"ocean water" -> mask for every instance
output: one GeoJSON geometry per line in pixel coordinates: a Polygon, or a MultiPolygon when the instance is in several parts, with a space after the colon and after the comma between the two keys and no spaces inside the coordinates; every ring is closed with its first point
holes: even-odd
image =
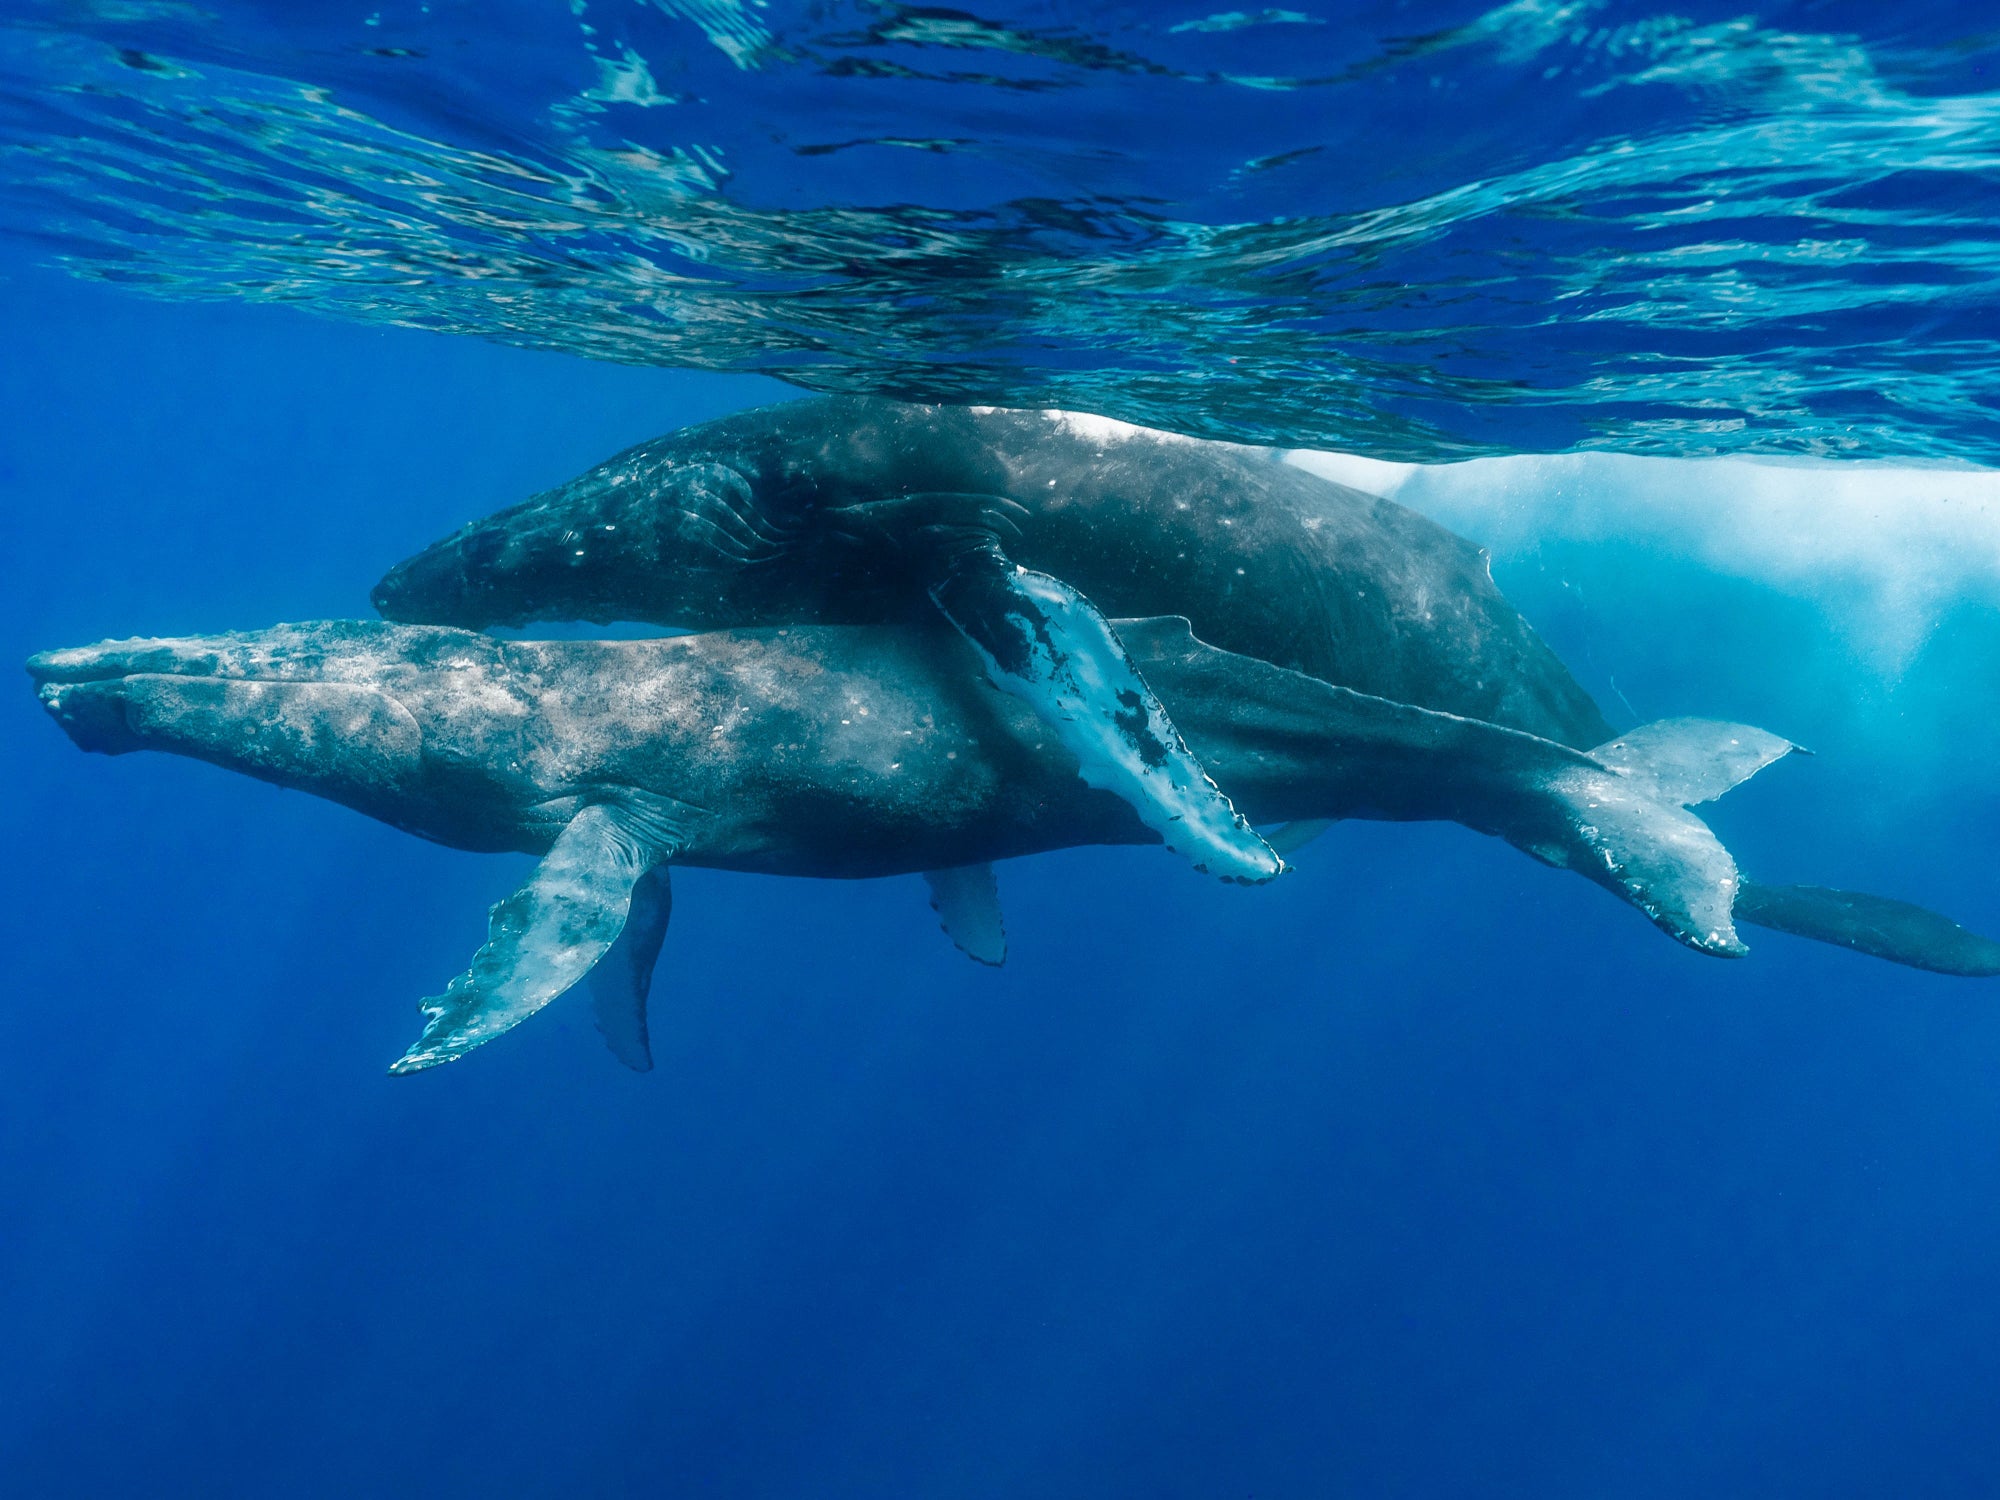
{"type": "MultiPolygon", "coordinates": [[[[433,1074],[383,1074],[530,861],[443,850],[319,801],[174,757],[78,755],[21,682],[0,709],[7,997],[0,1030],[0,1494],[28,1496],[1988,1496],[2000,1488],[2000,992],[1756,930],[1740,962],[1685,952],[1603,893],[1455,826],[1340,825],[1267,889],[1222,889],[1151,849],[1080,849],[1002,865],[1010,961],[981,970],[938,935],[919,879],[829,883],[684,871],[653,1000],[654,1073],[626,1073],[571,1003],[433,1074]]],[[[2000,30],[1971,6],[1360,5],[1343,11],[728,3],[284,6],[16,0],[0,10],[0,652],[368,613],[368,586],[415,547],[659,431],[816,388],[1076,408],[1194,433],[1283,443],[1488,545],[1499,583],[1618,723],[1696,713],[1762,724],[1813,748],[1727,798],[1708,821],[1756,876],[1881,890],[1999,934],[2000,475],[1994,473],[2000,30]]]]}

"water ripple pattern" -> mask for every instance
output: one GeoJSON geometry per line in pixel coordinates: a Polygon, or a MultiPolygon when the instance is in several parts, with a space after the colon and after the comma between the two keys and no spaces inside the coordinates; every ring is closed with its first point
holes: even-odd
{"type": "Polygon", "coordinates": [[[255,300],[628,362],[767,372],[816,389],[1086,410],[1186,432],[1426,461],[1530,450],[1819,455],[2000,464],[2000,23],[1969,4],[1648,5],[1568,0],[1253,8],[1014,1],[978,11],[854,0],[433,0],[428,4],[202,0],[12,0],[0,21],[0,232],[80,275],[171,296],[255,300]]]}

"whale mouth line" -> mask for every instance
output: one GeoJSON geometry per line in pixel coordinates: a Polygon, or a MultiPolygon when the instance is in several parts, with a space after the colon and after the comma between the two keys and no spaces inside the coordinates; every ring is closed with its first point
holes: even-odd
{"type": "Polygon", "coordinates": [[[26,666],[38,692],[44,694],[66,688],[126,682],[141,678],[168,678],[188,682],[202,681],[300,686],[339,683],[342,679],[331,677],[308,678],[220,671],[212,664],[194,663],[175,664],[162,662],[120,664],[109,661],[97,666],[67,661],[59,665],[45,662],[46,657],[70,653],[49,653],[31,659],[26,666]]]}
{"type": "Polygon", "coordinates": [[[338,684],[348,680],[335,671],[314,674],[280,662],[246,662],[229,660],[225,654],[209,649],[188,650],[189,646],[208,644],[199,638],[139,638],[40,652],[26,660],[25,668],[37,689],[111,683],[146,677],[196,681],[305,686],[317,683],[338,684]]]}
{"type": "Polygon", "coordinates": [[[408,705],[378,684],[325,675],[311,662],[312,677],[268,672],[269,663],[171,642],[119,642],[38,654],[26,663],[42,708],[80,749],[114,756],[138,750],[163,750],[225,766],[284,786],[303,787],[344,801],[366,789],[385,794],[410,785],[423,772],[423,727],[408,705]]]}

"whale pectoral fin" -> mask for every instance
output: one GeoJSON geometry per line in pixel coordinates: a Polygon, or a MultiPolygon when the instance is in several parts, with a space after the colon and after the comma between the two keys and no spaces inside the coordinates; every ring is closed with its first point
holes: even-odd
{"type": "Polygon", "coordinates": [[[616,1057],[635,1072],[652,1070],[647,1020],[647,1003],[657,958],[670,921],[672,901],[669,867],[663,864],[649,869],[634,885],[624,928],[607,952],[587,974],[595,1024],[616,1057]]]}
{"type": "Polygon", "coordinates": [[[1006,941],[995,876],[990,862],[924,872],[929,887],[931,908],[938,914],[942,929],[960,951],[980,963],[996,967],[1005,963],[1006,941]]]}
{"type": "Polygon", "coordinates": [[[977,649],[994,684],[1031,705],[1078,761],[1085,782],[1123,798],[1169,847],[1202,870],[1228,880],[1259,884],[1283,872],[1283,862],[1238,812],[1194,757],[1104,616],[1078,591],[1055,578],[1017,566],[990,539],[952,551],[928,592],[944,615],[977,649]]]}
{"type": "Polygon", "coordinates": [[[475,955],[467,972],[452,981],[445,994],[421,1002],[426,1022],[421,1038],[389,1068],[394,1075],[411,1073],[451,1061],[521,1022],[579,981],[616,941],[625,925],[636,882],[664,854],[622,808],[592,803],[574,816],[527,883],[491,909],[488,939],[475,955]]]}
{"type": "Polygon", "coordinates": [[[1969,977],[2000,977],[2000,943],[1967,929],[1937,912],[1887,897],[1814,886],[1767,885],[1744,880],[1736,898],[1735,915],[1739,920],[1785,933],[1848,948],[1895,963],[1942,974],[1969,977]]]}

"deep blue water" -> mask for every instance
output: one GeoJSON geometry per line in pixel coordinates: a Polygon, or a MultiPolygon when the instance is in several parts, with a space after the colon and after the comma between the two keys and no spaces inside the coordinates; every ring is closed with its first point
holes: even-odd
{"type": "MultiPolygon", "coordinates": [[[[576,1005],[559,1005],[459,1065],[405,1080],[383,1074],[529,861],[445,851],[307,797],[168,756],[80,756],[20,682],[0,703],[6,1005],[0,1007],[0,1493],[10,1496],[1476,1497],[1985,1496],[2000,1490],[2000,992],[1762,933],[1734,964],[1684,952],[1603,893],[1456,827],[1340,826],[1268,889],[1224,890],[1154,850],[1079,850],[1001,866],[1010,962],[980,970],[940,938],[917,878],[847,884],[682,872],[653,1004],[654,1073],[620,1069],[576,1005]]],[[[668,6],[495,14],[377,12],[370,53],[340,7],[14,6],[4,36],[7,248],[0,270],[0,659],[91,640],[367,613],[367,586],[414,547],[649,435],[794,391],[751,366],[810,383],[1064,402],[1183,427],[1411,458],[1553,449],[1829,453],[1992,464],[1996,320],[1991,26],[1961,7],[1704,9],[1673,24],[1620,7],[1552,6],[1367,8],[1366,23],[1172,30],[1138,8],[909,39],[915,8],[668,6]],[[1485,182],[1572,181],[1581,196],[1505,195],[1397,240],[1376,272],[1316,260],[1246,292],[1244,262],[1188,264],[1230,223],[1282,243],[1485,182]],[[607,178],[615,131],[637,154],[712,148],[714,182],[660,198],[607,178]],[[552,112],[628,45],[684,104],[552,112]],[[1819,213],[1850,239],[1809,286],[1755,278],[1748,223],[1804,261],[1819,213]],[[218,107],[250,78],[292,80],[254,169],[193,152],[190,131],[240,158],[257,112],[218,107]],[[549,176],[508,203],[417,180],[447,147],[485,185],[527,160],[549,176]],[[386,120],[410,149],[361,209],[330,192],[386,120]],[[1347,115],[1434,68],[1443,82],[1383,136],[1355,136],[1347,115]],[[1708,268],[1641,316],[1647,247],[1708,268]],[[1349,164],[1302,180],[1241,162],[1295,148],[1349,164]],[[1610,171],[1619,141],[1672,142],[1680,166],[1610,171]],[[1382,364],[1339,354],[1358,320],[1396,333],[1382,364]],[[976,147],[793,148],[956,132],[976,147]],[[525,216],[557,202],[610,215],[570,233],[525,216]],[[1552,314],[1547,287],[1588,272],[1584,317],[1552,314]],[[886,271],[881,247],[920,218],[932,234],[886,271]],[[873,76],[840,58],[980,77],[873,76]]],[[[1620,721],[1700,713],[1764,724],[1817,750],[1731,795],[1710,820],[1753,874],[1883,890],[2000,933],[1993,705],[2000,690],[2000,496],[1989,473],[1631,465],[1590,455],[1378,477],[1494,550],[1497,580],[1620,721]]]]}
{"type": "MultiPolygon", "coordinates": [[[[2000,1024],[1991,992],[1762,933],[1735,965],[1684,953],[1598,891],[1456,828],[1349,826],[1329,835],[1275,888],[1226,891],[1147,851],[1084,851],[1002,867],[1014,955],[997,974],[970,965],[936,934],[917,879],[850,885],[684,873],[655,1000],[655,1074],[619,1069],[576,1007],[557,1008],[461,1065],[409,1080],[382,1074],[527,861],[438,850],[326,804],[171,757],[84,758],[45,720],[23,684],[5,705],[8,994],[0,1084],[0,1449],[11,1494],[1418,1495],[1977,1495],[2000,1473],[1990,1396],[2000,1375],[2000,1024]]],[[[5,284],[8,536],[0,650],[357,611],[385,559],[642,434],[773,393],[758,382],[637,371],[260,309],[166,306],[27,274],[5,284]]],[[[1501,559],[1500,576],[1596,687],[1607,669],[1641,710],[1745,714],[1818,748],[1722,803],[1714,822],[1753,871],[1887,889],[2000,929],[1990,748],[1991,617],[1940,633],[1889,689],[1858,667],[1807,605],[1653,554],[1576,546],[1567,557],[1501,559]]]]}

